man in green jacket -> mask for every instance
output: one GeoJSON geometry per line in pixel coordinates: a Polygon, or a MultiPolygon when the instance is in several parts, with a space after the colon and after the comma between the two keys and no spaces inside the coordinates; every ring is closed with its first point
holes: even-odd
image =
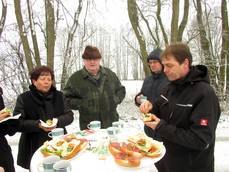
{"type": "Polygon", "coordinates": [[[79,110],[80,115],[79,120],[81,130],[87,129],[87,125],[91,121],[96,120],[101,121],[101,127],[106,128],[112,125],[112,122],[119,120],[119,116],[116,109],[118,104],[122,102],[126,94],[125,87],[121,85],[120,81],[114,72],[107,68],[101,66],[100,63],[101,59],[101,55],[97,47],[90,46],[86,46],[86,47],[82,56],[84,64],[84,67],[80,70],[72,74],[68,80],[66,85],[64,89],[64,93],[69,103],[71,108],[75,110],[79,110]]]}

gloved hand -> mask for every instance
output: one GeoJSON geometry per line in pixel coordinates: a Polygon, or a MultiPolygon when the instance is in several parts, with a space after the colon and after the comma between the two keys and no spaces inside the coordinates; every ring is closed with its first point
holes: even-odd
{"type": "Polygon", "coordinates": [[[17,119],[10,119],[2,123],[0,123],[0,130],[2,135],[6,135],[7,134],[11,136],[15,134],[18,130],[20,123],[21,122],[17,119]]]}

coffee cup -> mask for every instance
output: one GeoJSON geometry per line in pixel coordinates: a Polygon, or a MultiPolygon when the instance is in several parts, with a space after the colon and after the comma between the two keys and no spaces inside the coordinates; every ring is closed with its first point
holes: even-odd
{"type": "Polygon", "coordinates": [[[49,131],[48,136],[52,138],[57,138],[65,136],[64,135],[64,129],[62,128],[57,128],[53,129],[50,133],[49,131]]]}
{"type": "Polygon", "coordinates": [[[70,161],[66,160],[59,160],[61,161],[57,161],[53,166],[54,172],[70,172],[72,167],[71,168],[71,164],[70,161]]]}
{"type": "Polygon", "coordinates": [[[113,142],[113,141],[117,141],[117,135],[119,132],[119,128],[115,127],[108,127],[107,130],[108,136],[110,137],[110,141],[113,142]]]}
{"type": "Polygon", "coordinates": [[[87,126],[88,129],[91,129],[97,131],[100,129],[101,129],[101,122],[99,121],[91,121],[87,126]]]}
{"type": "Polygon", "coordinates": [[[116,121],[112,123],[113,128],[114,127],[118,127],[117,128],[121,129],[125,126],[124,125],[123,123],[119,121],[116,121]]]}
{"type": "Polygon", "coordinates": [[[147,101],[147,97],[143,95],[141,95],[140,98],[140,103],[145,103],[143,102],[147,101]]]}
{"type": "Polygon", "coordinates": [[[43,165],[44,172],[54,172],[53,166],[54,164],[55,163],[60,160],[60,157],[56,155],[51,155],[49,156],[44,158],[42,162],[42,167],[43,165]]]}
{"type": "Polygon", "coordinates": [[[117,130],[120,130],[116,127],[108,127],[107,130],[107,132],[109,136],[113,136],[117,135],[119,131],[117,130]]]}

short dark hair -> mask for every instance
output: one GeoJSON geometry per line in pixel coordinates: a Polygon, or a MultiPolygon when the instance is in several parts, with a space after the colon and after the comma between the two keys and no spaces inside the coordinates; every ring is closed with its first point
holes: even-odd
{"type": "Polygon", "coordinates": [[[35,68],[30,72],[30,78],[32,83],[32,80],[36,80],[35,81],[40,77],[38,76],[48,75],[46,74],[51,74],[51,77],[53,81],[54,79],[54,73],[52,69],[50,67],[46,66],[39,66],[35,68]]]}
{"type": "Polygon", "coordinates": [[[86,45],[84,52],[82,56],[83,59],[101,59],[101,55],[97,47],[96,47],[89,45],[87,47],[86,45]]]}
{"type": "Polygon", "coordinates": [[[170,55],[174,56],[176,60],[177,60],[179,64],[182,64],[186,58],[189,60],[189,66],[191,66],[192,62],[192,55],[189,48],[187,44],[182,43],[178,42],[179,43],[172,43],[166,47],[166,48],[162,54],[161,55],[161,59],[166,58],[170,55]]]}

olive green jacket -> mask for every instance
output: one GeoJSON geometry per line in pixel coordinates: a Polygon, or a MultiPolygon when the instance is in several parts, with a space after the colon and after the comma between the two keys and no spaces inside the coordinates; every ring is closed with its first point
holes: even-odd
{"type": "Polygon", "coordinates": [[[71,108],[75,110],[79,110],[80,115],[79,119],[80,125],[80,129],[86,129],[87,125],[90,121],[97,120],[101,121],[102,128],[106,128],[112,125],[112,122],[119,120],[119,116],[116,110],[118,104],[120,104],[124,98],[126,93],[125,87],[121,85],[120,81],[114,72],[109,69],[104,67],[100,67],[100,76],[98,80],[96,80],[87,72],[85,68],[82,69],[74,73],[69,79],[63,91],[71,108]]]}

